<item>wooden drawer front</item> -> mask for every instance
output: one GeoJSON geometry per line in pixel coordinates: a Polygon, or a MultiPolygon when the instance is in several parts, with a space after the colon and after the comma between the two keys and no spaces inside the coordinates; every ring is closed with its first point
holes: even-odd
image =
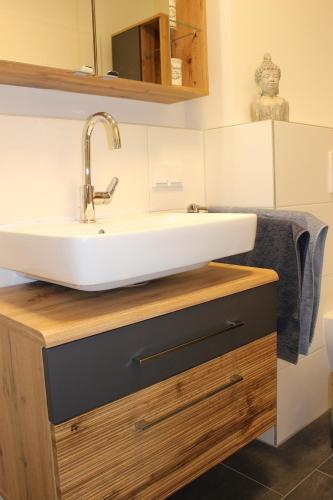
{"type": "Polygon", "coordinates": [[[50,421],[57,424],[173,376],[259,338],[276,330],[275,282],[273,283],[155,318],[81,340],[44,350],[45,373],[50,421]]]}
{"type": "Polygon", "coordinates": [[[272,334],[236,350],[122,399],[58,425],[52,426],[61,498],[74,500],[99,499],[149,499],[164,498],[220,461],[262,433],[275,423],[276,413],[276,335],[272,334]]]}

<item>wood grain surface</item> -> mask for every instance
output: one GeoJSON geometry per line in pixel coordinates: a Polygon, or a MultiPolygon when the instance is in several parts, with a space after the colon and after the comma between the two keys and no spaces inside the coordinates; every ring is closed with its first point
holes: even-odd
{"type": "Polygon", "coordinates": [[[275,271],[214,263],[202,268],[153,281],[142,287],[120,289],[103,292],[85,292],[40,282],[0,289],[0,316],[2,323],[20,329],[23,334],[36,340],[43,346],[50,347],[73,341],[154,317],[172,312],[275,281],[278,279],[275,271]]]}
{"type": "Polygon", "coordinates": [[[108,96],[169,104],[183,101],[203,96],[208,94],[207,89],[201,89],[182,86],[161,85],[153,83],[118,78],[114,79],[104,79],[98,76],[83,75],[76,75],[71,71],[17,62],[0,60],[0,84],[4,84],[29,87],[60,90],[70,92],[108,96]]]}
{"type": "Polygon", "coordinates": [[[172,45],[172,56],[183,60],[183,85],[204,90],[208,93],[208,71],[207,48],[206,25],[206,4],[205,0],[177,0],[176,9],[177,17],[180,21],[177,25],[175,37],[176,41],[172,45]],[[184,23],[199,29],[196,35],[192,27],[193,34],[189,35],[191,28],[184,23]]]}
{"type": "Polygon", "coordinates": [[[163,499],[243,446],[273,425],[276,418],[276,335],[272,334],[204,364],[105,406],[68,421],[53,428],[56,459],[58,463],[61,498],[68,500],[127,499],[163,499]],[[224,384],[230,383],[230,378],[236,375],[243,379],[229,387],[223,389],[224,384]],[[142,430],[142,421],[149,425],[146,429],[142,430]]]}
{"type": "Polygon", "coordinates": [[[56,498],[52,444],[50,428],[48,419],[41,346],[37,343],[21,335],[14,329],[0,325],[0,492],[6,500],[52,500],[56,498]]]}

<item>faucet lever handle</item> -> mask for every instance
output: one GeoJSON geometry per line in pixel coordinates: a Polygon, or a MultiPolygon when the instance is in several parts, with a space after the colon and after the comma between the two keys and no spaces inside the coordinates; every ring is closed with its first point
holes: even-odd
{"type": "Polygon", "coordinates": [[[95,192],[94,197],[94,203],[98,205],[99,204],[109,204],[111,201],[116,188],[119,182],[119,178],[117,177],[113,177],[108,186],[106,191],[104,192],[95,192]]]}
{"type": "Polygon", "coordinates": [[[107,192],[108,192],[110,196],[114,196],[113,195],[117,186],[119,182],[119,178],[117,177],[113,177],[110,182],[107,188],[107,192]]]}

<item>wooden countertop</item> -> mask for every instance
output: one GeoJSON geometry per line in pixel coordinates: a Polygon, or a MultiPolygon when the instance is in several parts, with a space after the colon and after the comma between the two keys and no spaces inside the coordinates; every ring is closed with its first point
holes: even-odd
{"type": "Polygon", "coordinates": [[[271,270],[214,263],[210,263],[208,266],[192,271],[171,276],[153,281],[142,287],[125,288],[101,292],[85,292],[41,282],[4,288],[0,289],[0,324],[14,326],[26,335],[33,338],[43,346],[50,347],[73,341],[178,310],[269,283],[278,280],[277,274],[271,270]]]}

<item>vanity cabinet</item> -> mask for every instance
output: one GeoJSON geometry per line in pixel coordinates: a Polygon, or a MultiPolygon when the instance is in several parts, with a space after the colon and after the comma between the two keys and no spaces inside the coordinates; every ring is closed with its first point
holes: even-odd
{"type": "Polygon", "coordinates": [[[35,283],[0,290],[0,348],[2,384],[0,394],[0,492],[6,500],[45,499],[150,499],[165,498],[274,425],[276,416],[276,372],[275,295],[276,275],[273,271],[218,264],[211,264],[204,268],[161,279],[142,287],[104,292],[82,292],[44,283],[35,283]]]}

